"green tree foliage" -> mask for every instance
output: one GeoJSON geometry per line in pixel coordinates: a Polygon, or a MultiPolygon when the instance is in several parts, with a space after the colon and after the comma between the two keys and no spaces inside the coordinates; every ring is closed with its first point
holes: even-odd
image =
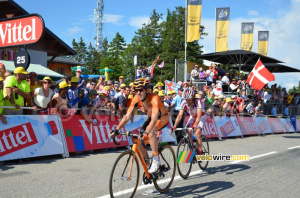
{"type": "MultiPolygon", "coordinates": [[[[134,36],[129,44],[125,44],[125,39],[118,32],[109,44],[106,38],[103,43],[103,50],[98,53],[90,43],[87,48],[81,37],[78,43],[73,39],[73,49],[78,53],[77,60],[85,62],[88,68],[88,73],[97,74],[98,70],[107,67],[115,71],[109,76],[113,80],[118,80],[119,75],[123,75],[127,84],[135,79],[135,68],[133,65],[133,59],[136,54],[138,58],[138,65],[149,67],[155,60],[158,55],[161,55],[158,64],[165,60],[165,66],[161,69],[156,66],[154,72],[154,78],[153,82],[163,81],[167,79],[170,80],[174,77],[175,63],[175,59],[185,60],[184,59],[185,28],[185,7],[176,7],[174,11],[168,10],[165,22],[163,19],[163,15],[154,10],[151,13],[149,22],[136,31],[134,36]]],[[[201,48],[204,47],[199,45],[199,41],[195,41],[187,44],[187,60],[193,62],[202,63],[202,60],[194,57],[198,55],[202,53],[201,48]]],[[[204,32],[204,28],[202,25],[200,29],[202,36],[208,35],[204,32]]]]}

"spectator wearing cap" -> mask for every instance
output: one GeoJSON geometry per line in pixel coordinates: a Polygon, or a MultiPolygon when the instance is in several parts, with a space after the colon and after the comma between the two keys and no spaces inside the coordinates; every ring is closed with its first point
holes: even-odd
{"type": "Polygon", "coordinates": [[[5,80],[1,77],[0,76],[0,120],[3,124],[7,124],[6,118],[7,117],[3,116],[3,108],[1,108],[1,105],[2,107],[4,103],[3,90],[3,80],[5,80]]]}
{"type": "Polygon", "coordinates": [[[78,89],[82,89],[85,85],[86,86],[84,79],[81,77],[82,71],[81,69],[77,69],[76,72],[76,76],[78,79],[78,89]]]}
{"type": "MultiPolygon", "coordinates": [[[[178,90],[178,95],[176,95],[176,96],[173,100],[170,106],[170,110],[173,124],[174,124],[177,117],[179,113],[182,101],[183,101],[182,94],[184,89],[181,86],[178,90]],[[172,111],[173,109],[173,113],[172,111]]],[[[179,123],[178,127],[180,128],[184,127],[183,126],[184,119],[182,118],[179,123]]]]}
{"type": "Polygon", "coordinates": [[[198,77],[200,81],[206,81],[206,76],[207,78],[206,72],[204,71],[202,67],[200,67],[199,70],[199,77],[198,77]]]}
{"type": "Polygon", "coordinates": [[[124,83],[124,78],[125,77],[121,76],[120,75],[119,80],[120,85],[124,83]]]}
{"type": "Polygon", "coordinates": [[[0,76],[4,81],[5,78],[6,68],[4,64],[2,63],[0,63],[0,76]]]}
{"type": "Polygon", "coordinates": [[[157,87],[158,91],[164,90],[163,89],[164,84],[162,82],[158,82],[157,85],[157,87]]]}
{"type": "Polygon", "coordinates": [[[24,103],[24,99],[30,99],[30,87],[27,81],[25,80],[28,73],[25,71],[23,67],[17,67],[14,71],[14,75],[12,76],[7,77],[5,81],[4,82],[5,87],[4,92],[4,98],[7,97],[7,100],[5,100],[4,105],[7,106],[13,106],[16,108],[14,109],[4,109],[4,115],[23,115],[23,111],[19,109],[22,107],[24,103]]]}
{"type": "Polygon", "coordinates": [[[199,76],[199,74],[198,65],[195,65],[193,70],[192,70],[190,74],[191,76],[190,81],[191,79],[191,82],[197,81],[199,76]]]}
{"type": "Polygon", "coordinates": [[[52,79],[48,76],[43,78],[43,83],[42,87],[39,87],[34,90],[33,95],[33,102],[36,109],[37,109],[36,114],[39,115],[47,115],[48,112],[47,109],[52,107],[52,100],[51,95],[52,97],[52,91],[50,88],[52,81],[52,79]]]}
{"type": "Polygon", "coordinates": [[[188,82],[184,82],[183,84],[183,88],[184,90],[188,88],[189,88],[189,83],[188,82]]]}
{"type": "Polygon", "coordinates": [[[177,93],[174,89],[172,92],[171,103],[173,101],[177,94],[177,93]]]}
{"type": "Polygon", "coordinates": [[[120,88],[117,92],[114,97],[114,101],[116,102],[117,98],[124,93],[124,90],[126,86],[127,85],[123,83],[123,84],[120,85],[120,88]]]}
{"type": "Polygon", "coordinates": [[[54,94],[53,98],[52,99],[52,107],[54,107],[58,109],[58,111],[62,112],[63,115],[66,115],[66,111],[68,107],[68,102],[67,95],[69,88],[69,84],[65,81],[61,81],[58,85],[58,92],[54,94]]]}
{"type": "Polygon", "coordinates": [[[232,93],[237,91],[238,87],[237,82],[236,84],[236,79],[233,79],[230,85],[229,86],[232,93]]]}
{"type": "Polygon", "coordinates": [[[79,80],[77,77],[72,77],[71,80],[71,85],[68,90],[67,96],[68,102],[68,106],[72,108],[78,108],[78,103],[80,99],[84,96],[84,90],[78,88],[79,80]]]}
{"type": "Polygon", "coordinates": [[[87,95],[83,97],[83,99],[79,101],[78,107],[81,108],[80,113],[85,120],[90,124],[92,124],[93,121],[92,120],[88,115],[90,114],[90,111],[92,107],[93,103],[96,99],[98,94],[96,90],[91,90],[87,95]]]}

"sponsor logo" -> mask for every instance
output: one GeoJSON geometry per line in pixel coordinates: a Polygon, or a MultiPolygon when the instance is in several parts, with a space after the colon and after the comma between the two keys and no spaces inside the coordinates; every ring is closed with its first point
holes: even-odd
{"type": "Polygon", "coordinates": [[[261,33],[259,38],[261,39],[265,39],[269,36],[265,33],[261,33]]]}
{"type": "Polygon", "coordinates": [[[230,132],[231,134],[234,130],[234,127],[232,122],[231,120],[227,122],[221,127],[220,128],[220,129],[223,135],[226,136],[230,135],[230,132]]]}
{"type": "Polygon", "coordinates": [[[271,121],[271,123],[273,127],[275,132],[284,132],[285,131],[281,123],[278,119],[270,119],[271,121]]]}
{"type": "Polygon", "coordinates": [[[213,120],[208,116],[206,116],[206,120],[204,121],[203,128],[203,133],[207,136],[213,136],[218,135],[218,132],[213,120]]]}
{"type": "Polygon", "coordinates": [[[252,26],[247,24],[247,25],[244,26],[244,30],[245,32],[250,31],[252,31],[253,26],[252,28],[252,26]]]}
{"type": "Polygon", "coordinates": [[[243,125],[246,131],[246,133],[256,133],[258,132],[257,128],[255,124],[251,118],[241,117],[240,116],[239,121],[241,121],[241,125],[243,125]]]}
{"type": "Polygon", "coordinates": [[[221,10],[219,13],[219,18],[223,18],[227,17],[229,13],[227,13],[229,12],[225,10],[221,10]]]}
{"type": "Polygon", "coordinates": [[[291,127],[290,123],[288,122],[290,121],[287,121],[284,126],[284,128],[288,133],[290,131],[291,127]]]}
{"type": "Polygon", "coordinates": [[[27,122],[29,123],[24,124],[0,131],[1,136],[0,137],[0,157],[14,152],[20,150],[38,143],[38,142],[33,129],[31,123],[27,122]]]}
{"type": "Polygon", "coordinates": [[[24,18],[13,19],[7,20],[0,22],[0,45],[1,47],[12,46],[20,45],[31,44],[38,42],[41,37],[43,32],[44,26],[43,22],[40,16],[34,15],[30,15],[32,16],[22,17],[24,18]]]}
{"type": "MultiPolygon", "coordinates": [[[[112,125],[111,128],[107,121],[102,121],[97,125],[90,124],[89,126],[87,125],[85,120],[79,120],[79,121],[83,128],[87,138],[89,140],[90,144],[97,143],[95,144],[110,143],[114,141],[111,139],[110,138],[109,131],[115,129],[116,129],[117,125],[112,125]]],[[[126,141],[127,141],[127,137],[124,135],[120,136],[116,136],[116,138],[115,138],[117,142],[126,141]]],[[[120,132],[124,132],[124,129],[121,129],[120,132]]]]}

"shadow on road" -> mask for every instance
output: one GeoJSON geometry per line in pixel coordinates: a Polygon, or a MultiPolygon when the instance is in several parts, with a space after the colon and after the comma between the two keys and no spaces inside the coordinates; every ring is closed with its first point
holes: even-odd
{"type": "Polygon", "coordinates": [[[212,181],[214,182],[209,182],[194,184],[186,186],[178,187],[171,187],[171,189],[165,194],[160,194],[155,192],[151,192],[157,195],[154,196],[156,197],[181,197],[185,195],[187,195],[190,197],[203,197],[217,193],[231,188],[235,186],[232,182],[224,181],[212,181]]]}
{"type": "Polygon", "coordinates": [[[297,139],[298,138],[299,140],[300,136],[283,136],[281,137],[288,138],[293,138],[297,139]]]}
{"type": "Polygon", "coordinates": [[[245,170],[250,169],[250,166],[241,164],[227,164],[229,165],[225,165],[217,167],[210,167],[205,170],[202,174],[204,174],[205,176],[205,174],[209,175],[210,174],[214,174],[220,172],[225,173],[227,175],[232,174],[238,172],[244,171],[245,170]]]}

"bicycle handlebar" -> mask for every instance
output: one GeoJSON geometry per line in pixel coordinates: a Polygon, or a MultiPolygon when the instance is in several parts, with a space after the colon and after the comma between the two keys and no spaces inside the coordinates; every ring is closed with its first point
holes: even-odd
{"type": "Polygon", "coordinates": [[[141,135],[144,134],[144,133],[148,135],[148,133],[146,132],[141,131],[140,134],[131,133],[131,131],[129,131],[125,133],[118,133],[114,135],[113,140],[114,144],[119,145],[121,144],[117,142],[115,138],[117,137],[115,136],[122,135],[126,135],[128,137],[140,137],[140,140],[143,146],[145,147],[145,146],[142,140],[143,136],[141,135]]]}

